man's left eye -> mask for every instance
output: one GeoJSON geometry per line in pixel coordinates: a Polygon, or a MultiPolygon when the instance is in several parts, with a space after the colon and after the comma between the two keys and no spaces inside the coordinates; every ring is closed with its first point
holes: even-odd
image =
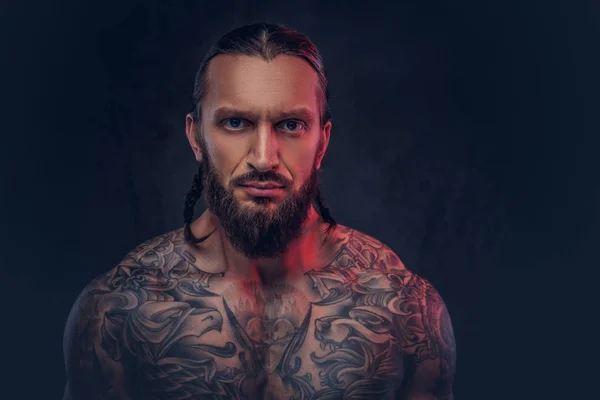
{"type": "Polygon", "coordinates": [[[286,120],[288,121],[283,121],[279,126],[283,129],[293,133],[297,133],[302,131],[305,128],[302,122],[297,120],[286,120]]]}

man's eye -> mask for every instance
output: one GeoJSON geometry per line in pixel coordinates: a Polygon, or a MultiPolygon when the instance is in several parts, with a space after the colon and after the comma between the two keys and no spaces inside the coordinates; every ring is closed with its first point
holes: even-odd
{"type": "Polygon", "coordinates": [[[225,120],[223,124],[224,127],[231,130],[238,130],[242,129],[246,127],[246,121],[240,118],[230,118],[226,120],[225,120]]]}
{"type": "Polygon", "coordinates": [[[286,120],[279,124],[280,127],[285,130],[292,133],[298,133],[302,132],[305,128],[304,124],[300,121],[296,120],[286,120]]]}

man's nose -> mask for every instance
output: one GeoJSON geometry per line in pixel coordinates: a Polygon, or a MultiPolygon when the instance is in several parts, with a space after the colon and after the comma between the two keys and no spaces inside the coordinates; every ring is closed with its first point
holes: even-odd
{"type": "Polygon", "coordinates": [[[275,129],[271,124],[265,123],[260,123],[257,128],[256,133],[253,139],[252,147],[248,159],[247,163],[260,172],[264,172],[276,168],[279,164],[279,144],[275,129]]]}

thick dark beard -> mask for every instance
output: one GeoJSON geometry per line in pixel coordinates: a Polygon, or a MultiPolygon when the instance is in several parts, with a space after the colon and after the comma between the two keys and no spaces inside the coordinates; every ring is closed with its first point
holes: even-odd
{"type": "MultiPolygon", "coordinates": [[[[291,241],[299,237],[303,224],[307,217],[309,208],[316,195],[318,183],[317,171],[314,165],[309,177],[299,190],[281,203],[277,208],[273,210],[243,207],[230,189],[228,190],[221,184],[215,168],[207,154],[203,154],[203,159],[205,163],[204,174],[204,199],[208,209],[218,217],[231,244],[249,258],[274,258],[286,252],[291,241]]],[[[264,173],[253,171],[243,177],[245,181],[250,180],[263,181],[267,180],[287,184],[291,184],[271,171],[264,173]]],[[[259,204],[269,202],[269,198],[256,198],[255,202],[259,204]]]]}

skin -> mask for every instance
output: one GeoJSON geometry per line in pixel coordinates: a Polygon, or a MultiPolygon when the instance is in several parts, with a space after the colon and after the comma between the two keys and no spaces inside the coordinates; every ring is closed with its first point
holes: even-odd
{"type": "MultiPolygon", "coordinates": [[[[249,259],[229,244],[217,217],[207,210],[190,227],[197,238],[215,230],[208,240],[195,246],[184,242],[182,227],[137,245],[116,267],[89,283],[77,300],[67,322],[64,344],[68,381],[64,399],[201,399],[252,398],[283,399],[356,398],[451,399],[456,350],[448,310],[432,285],[407,269],[390,248],[369,236],[340,224],[329,236],[324,234],[326,226],[311,207],[301,233],[284,255],[270,259],[249,259]]],[[[188,115],[186,133],[198,162],[203,158],[195,133],[200,127],[206,147],[224,185],[253,169],[276,172],[292,184],[270,202],[258,203],[242,189],[234,189],[236,197],[247,211],[272,211],[305,182],[314,164],[319,168],[329,140],[331,122],[321,126],[318,121],[317,75],[303,59],[280,55],[270,62],[247,56],[218,56],[210,64],[208,92],[202,106],[202,126],[198,127],[188,115]],[[307,122],[301,134],[289,131],[286,120],[307,122]],[[247,125],[232,124],[227,118],[246,119],[247,125]]]]}
{"type": "MultiPolygon", "coordinates": [[[[235,193],[242,205],[251,211],[257,208],[272,210],[293,192],[297,192],[309,176],[313,165],[319,169],[330,139],[331,123],[319,124],[318,76],[308,63],[296,57],[281,55],[269,63],[257,57],[222,55],[212,60],[208,72],[207,94],[202,104],[201,130],[204,137],[205,148],[221,178],[221,183],[228,188],[232,179],[242,176],[252,170],[261,172],[272,171],[291,183],[280,196],[274,196],[267,205],[257,205],[242,188],[234,187],[235,193]],[[244,121],[240,128],[233,129],[229,120],[234,118],[244,121]],[[299,126],[294,130],[287,129],[285,124],[292,121],[299,126]]],[[[222,240],[230,270],[246,275],[254,270],[284,271],[298,269],[296,260],[304,254],[309,254],[314,246],[314,236],[307,236],[292,244],[288,253],[275,259],[249,260],[222,240]]],[[[186,133],[197,162],[201,162],[203,157],[197,137],[198,126],[189,114],[186,119],[186,133]]],[[[317,222],[316,212],[312,208],[304,226],[310,226],[317,222]]],[[[211,215],[209,219],[212,227],[221,228],[218,219],[211,215]]],[[[196,233],[198,222],[191,225],[192,231],[196,233]]],[[[224,238],[224,234],[220,228],[219,235],[224,238]]]]}

